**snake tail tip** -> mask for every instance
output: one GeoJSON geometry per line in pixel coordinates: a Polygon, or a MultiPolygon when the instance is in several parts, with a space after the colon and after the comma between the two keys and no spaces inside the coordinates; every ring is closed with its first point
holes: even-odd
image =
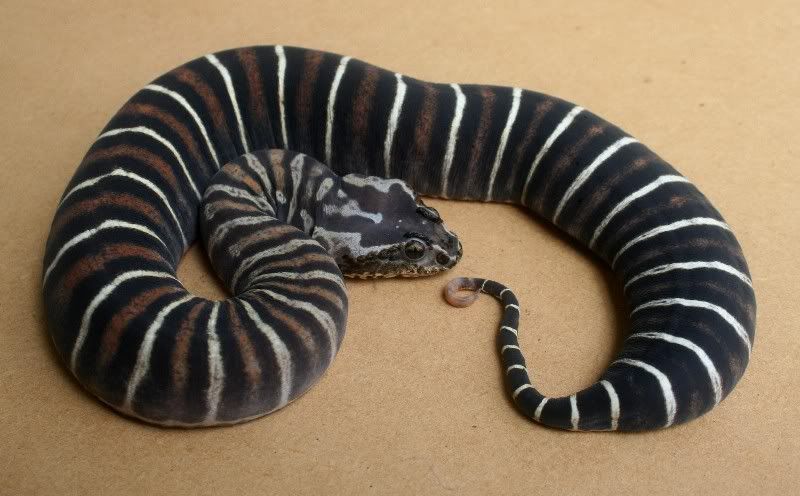
{"type": "Polygon", "coordinates": [[[455,307],[461,308],[469,306],[476,301],[479,295],[481,281],[478,279],[462,277],[457,277],[449,281],[445,288],[444,293],[445,300],[451,305],[455,307]]]}

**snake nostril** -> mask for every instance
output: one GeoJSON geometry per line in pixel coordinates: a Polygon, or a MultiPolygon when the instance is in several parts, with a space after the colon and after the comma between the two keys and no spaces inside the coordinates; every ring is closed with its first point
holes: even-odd
{"type": "Polygon", "coordinates": [[[450,261],[450,257],[443,253],[439,253],[436,257],[436,261],[441,265],[447,265],[450,261]]]}

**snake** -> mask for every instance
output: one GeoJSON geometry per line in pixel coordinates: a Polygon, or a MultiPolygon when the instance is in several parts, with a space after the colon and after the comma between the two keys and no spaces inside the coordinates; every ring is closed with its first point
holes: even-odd
{"type": "MultiPolygon", "coordinates": [[[[427,82],[346,56],[304,48],[277,45],[243,47],[205,55],[165,73],[133,95],[99,133],[70,180],[56,208],[43,256],[42,289],[49,336],[64,366],[87,391],[124,416],[163,426],[199,427],[243,422],[277,411],[306,392],[329,368],[344,339],[348,308],[345,278],[413,277],[442,274],[462,258],[462,243],[424,197],[519,205],[578,241],[607,265],[623,287],[628,316],[626,336],[616,356],[596,382],[574,394],[549,398],[534,387],[518,341],[520,306],[513,292],[501,283],[481,278],[456,278],[445,288],[446,300],[465,307],[482,293],[496,297],[504,307],[496,340],[507,391],[522,416],[550,427],[576,431],[638,431],[669,427],[702,416],[729,395],[746,370],[754,341],[756,308],[753,285],[742,250],[729,225],[696,186],[641,142],[578,104],[520,87],[427,82]],[[177,279],[177,266],[188,248],[199,240],[230,297],[216,301],[193,294],[177,279]]],[[[503,253],[484,253],[485,261],[503,253]]]]}

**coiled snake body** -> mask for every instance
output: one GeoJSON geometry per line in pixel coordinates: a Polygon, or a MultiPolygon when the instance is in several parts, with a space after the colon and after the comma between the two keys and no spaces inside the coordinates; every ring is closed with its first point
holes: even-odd
{"type": "Polygon", "coordinates": [[[498,340],[510,393],[521,412],[541,423],[571,430],[638,430],[665,427],[695,418],[714,407],[731,391],[746,369],[754,337],[755,299],[746,263],[728,224],[693,185],[641,143],[582,107],[542,94],[516,88],[424,82],[339,55],[298,48],[267,46],[229,50],[197,59],[164,74],[132,97],[102,131],[70,182],[55,215],[45,253],[43,287],[50,332],[60,356],[85,388],[119,411],[157,424],[194,426],[241,422],[282,407],[311,387],[332,361],[344,335],[348,301],[342,277],[418,276],[452,268],[461,256],[461,245],[432,208],[425,206],[416,194],[447,198],[515,203],[531,209],[577,239],[609,263],[623,282],[631,313],[630,334],[618,356],[597,383],[571,396],[547,398],[533,387],[517,341],[519,304],[508,289],[492,280],[456,279],[447,296],[455,304],[469,303],[456,290],[482,290],[503,300],[505,313],[498,340]],[[214,302],[189,293],[174,276],[179,259],[200,234],[215,269],[234,297],[214,302]]]}

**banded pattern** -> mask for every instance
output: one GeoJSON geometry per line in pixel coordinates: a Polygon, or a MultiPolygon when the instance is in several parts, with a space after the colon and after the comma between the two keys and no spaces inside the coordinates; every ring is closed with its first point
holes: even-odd
{"type": "MultiPolygon", "coordinates": [[[[277,46],[240,48],[202,57],[164,74],[131,98],[106,126],[75,173],[56,212],[45,253],[43,286],[50,330],[57,350],[83,385],[114,407],[152,422],[193,425],[243,420],[281,406],[313,381],[324,361],[307,357],[297,333],[266,330],[294,318],[307,333],[319,328],[303,305],[323,306],[321,296],[298,290],[298,285],[254,293],[245,289],[262,279],[313,278],[314,269],[294,260],[316,249],[296,241],[297,253],[273,251],[294,238],[267,240],[275,225],[239,220],[235,236],[218,248],[213,233],[207,239],[213,263],[228,279],[235,296],[225,302],[210,302],[188,294],[175,278],[175,266],[188,245],[197,238],[198,210],[205,193],[208,210],[222,212],[228,203],[263,219],[265,207],[225,193],[224,183],[211,183],[220,166],[254,150],[287,148],[322,160],[337,174],[359,173],[400,179],[425,196],[522,204],[579,240],[608,262],[623,281],[631,310],[631,333],[617,359],[596,384],[566,399],[541,399],[523,380],[524,368],[509,369],[517,387],[511,392],[533,419],[566,429],[651,429],[687,421],[711,409],[733,389],[748,364],[755,328],[755,297],[743,254],[727,223],[699,191],[647,147],[584,108],[553,97],[522,89],[480,85],[428,83],[331,53],[277,46]],[[287,270],[253,276],[240,259],[262,249],[266,254],[252,265],[286,264],[287,270]],[[233,248],[248,231],[255,238],[246,248],[233,248]]],[[[525,366],[508,329],[503,358],[525,366]]],[[[453,264],[456,243],[445,236],[441,255],[453,264]]],[[[342,297],[342,288],[332,281],[314,281],[309,288],[324,287],[342,297]]],[[[284,195],[299,199],[302,185],[298,180],[293,191],[284,195]]],[[[508,302],[507,313],[516,311],[517,302],[508,302]]],[[[322,339],[321,351],[333,354],[322,339]]]]}
{"type": "Polygon", "coordinates": [[[550,426],[577,431],[590,430],[637,430],[658,426],[665,427],[697,417],[699,405],[678,400],[693,400],[685,397],[685,383],[676,382],[676,375],[666,373],[680,365],[685,370],[698,372],[693,385],[704,384],[703,393],[708,401],[713,406],[722,400],[724,389],[723,379],[716,363],[703,348],[690,339],[666,332],[635,330],[628,337],[623,351],[600,380],[585,390],[565,397],[548,397],[539,392],[532,383],[527,364],[518,341],[520,304],[511,289],[493,280],[470,278],[456,278],[448,286],[445,296],[453,306],[464,307],[474,302],[478,293],[486,293],[498,299],[503,306],[503,315],[497,338],[498,348],[506,380],[507,390],[518,409],[527,417],[550,426]],[[630,397],[646,397],[652,409],[648,411],[648,417],[633,417],[623,406],[637,407],[630,401],[630,397]],[[653,347],[652,342],[660,343],[661,349],[653,347]],[[466,296],[458,291],[474,291],[466,296]],[[649,355],[643,355],[642,350],[649,350],[649,355]]]}

